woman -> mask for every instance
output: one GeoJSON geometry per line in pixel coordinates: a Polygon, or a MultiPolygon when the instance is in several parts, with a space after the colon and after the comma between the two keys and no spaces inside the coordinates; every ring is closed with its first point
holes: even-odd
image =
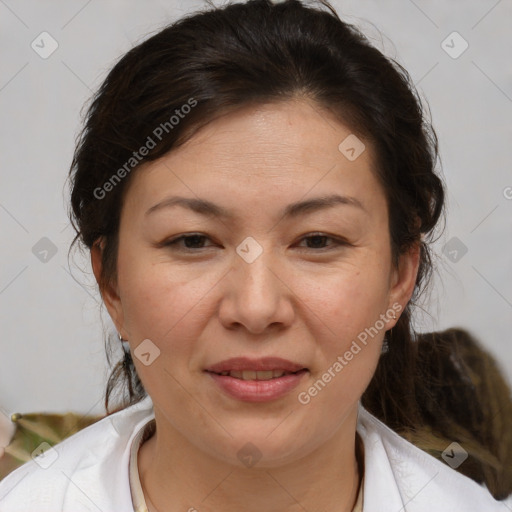
{"type": "Polygon", "coordinates": [[[71,168],[71,205],[78,238],[90,249],[92,265],[104,302],[127,352],[109,382],[105,403],[124,374],[129,395],[114,413],[63,442],[37,459],[11,474],[0,484],[1,510],[204,511],[399,511],[488,511],[505,509],[486,489],[451,468],[463,462],[463,447],[447,446],[446,465],[412,445],[375,417],[382,417],[390,427],[416,428],[421,417],[415,400],[415,347],[410,323],[411,299],[419,294],[430,271],[428,242],[443,212],[444,186],[434,171],[438,143],[405,71],[373,48],[355,28],[341,21],[332,9],[312,9],[295,0],[273,4],[267,0],[257,0],[192,15],[168,27],[130,51],[113,68],[93,101],[71,168]]]}

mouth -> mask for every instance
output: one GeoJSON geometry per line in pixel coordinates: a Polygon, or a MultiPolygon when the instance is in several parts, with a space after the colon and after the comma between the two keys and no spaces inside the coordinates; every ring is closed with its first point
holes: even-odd
{"type": "Polygon", "coordinates": [[[204,370],[212,379],[217,388],[230,397],[238,400],[250,402],[265,402],[279,399],[287,395],[298,386],[304,376],[310,370],[301,364],[280,358],[272,357],[257,359],[251,359],[242,357],[225,360],[208,367],[204,370]]]}
{"type": "Polygon", "coordinates": [[[260,371],[252,370],[235,370],[219,372],[215,372],[207,370],[205,371],[221,376],[227,376],[246,381],[266,381],[282,377],[288,375],[295,375],[309,371],[305,368],[293,372],[280,369],[260,371]]]}
{"type": "Polygon", "coordinates": [[[277,357],[267,357],[256,359],[245,357],[235,357],[214,364],[207,367],[205,371],[224,376],[229,376],[244,380],[269,380],[273,378],[278,378],[284,375],[292,374],[308,369],[300,363],[277,357]]]}

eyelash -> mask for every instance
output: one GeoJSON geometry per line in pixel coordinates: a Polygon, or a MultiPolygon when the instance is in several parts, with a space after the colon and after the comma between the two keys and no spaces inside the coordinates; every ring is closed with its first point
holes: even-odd
{"type": "MultiPolygon", "coordinates": [[[[180,235],[180,236],[160,244],[161,247],[174,247],[185,252],[198,252],[197,249],[203,249],[209,246],[196,248],[184,247],[177,248],[179,243],[180,242],[196,238],[209,239],[207,235],[199,234],[180,235]]],[[[350,245],[346,241],[321,233],[314,233],[303,237],[299,240],[306,240],[318,237],[334,241],[333,245],[326,247],[316,248],[306,247],[306,249],[311,249],[317,252],[323,252],[339,246],[345,246],[350,245]]]]}

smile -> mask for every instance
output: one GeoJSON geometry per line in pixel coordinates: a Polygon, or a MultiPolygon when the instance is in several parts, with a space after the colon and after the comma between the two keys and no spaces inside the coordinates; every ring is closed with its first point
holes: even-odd
{"type": "Polygon", "coordinates": [[[283,370],[275,370],[259,371],[249,370],[239,371],[233,370],[222,372],[216,374],[223,376],[228,376],[239,379],[247,381],[253,380],[264,381],[281,377],[284,375],[288,375],[293,374],[298,372],[291,372],[283,370]]]}
{"type": "Polygon", "coordinates": [[[256,371],[247,370],[241,371],[233,371],[218,373],[208,371],[204,372],[211,377],[216,388],[229,397],[238,400],[248,402],[264,402],[276,400],[284,397],[297,387],[305,374],[309,373],[307,369],[303,369],[295,372],[286,372],[282,370],[256,371]]]}

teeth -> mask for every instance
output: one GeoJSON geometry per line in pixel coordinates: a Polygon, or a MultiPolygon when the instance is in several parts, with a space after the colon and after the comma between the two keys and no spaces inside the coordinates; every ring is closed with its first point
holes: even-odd
{"type": "Polygon", "coordinates": [[[226,376],[228,375],[232,377],[237,378],[243,380],[269,380],[273,378],[277,378],[282,376],[286,374],[290,374],[292,372],[286,372],[282,370],[255,371],[248,370],[238,371],[223,372],[220,374],[226,376]]]}

